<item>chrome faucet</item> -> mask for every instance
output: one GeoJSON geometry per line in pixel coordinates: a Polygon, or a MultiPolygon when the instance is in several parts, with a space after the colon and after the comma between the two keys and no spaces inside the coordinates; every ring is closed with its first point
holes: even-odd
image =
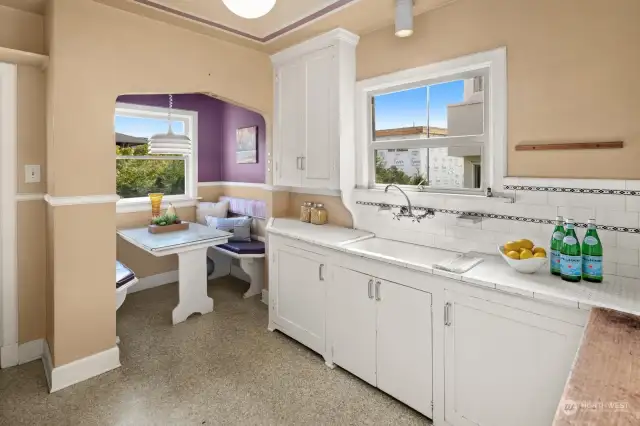
{"type": "Polygon", "coordinates": [[[394,187],[402,193],[405,198],[407,202],[407,206],[402,206],[399,213],[393,213],[393,219],[399,220],[403,217],[410,217],[415,222],[420,222],[420,220],[428,216],[433,217],[435,213],[433,209],[427,209],[424,214],[419,215],[415,215],[409,198],[407,194],[398,186],[394,184],[388,184],[385,189],[385,193],[387,193],[390,187],[394,187]]]}
{"type": "MultiPolygon", "coordinates": [[[[390,184],[385,187],[385,193],[387,193],[390,187],[394,187],[400,191],[404,196],[407,202],[407,206],[406,207],[402,206],[400,212],[399,216],[404,216],[413,217],[413,215],[411,203],[409,198],[405,192],[398,186],[394,184],[390,184]]],[[[396,215],[393,216],[399,220],[399,217],[396,215]]]]}

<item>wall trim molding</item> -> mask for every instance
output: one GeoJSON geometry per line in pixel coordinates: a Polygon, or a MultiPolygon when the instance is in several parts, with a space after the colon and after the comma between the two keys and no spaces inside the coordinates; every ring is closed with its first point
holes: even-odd
{"type": "Polygon", "coordinates": [[[20,202],[25,201],[44,201],[45,197],[46,194],[42,193],[17,193],[15,199],[16,197],[16,201],[20,202]]]}
{"type": "Polygon", "coordinates": [[[45,340],[44,345],[43,362],[45,373],[49,387],[50,393],[54,392],[107,372],[121,366],[119,356],[119,350],[118,345],[106,350],[72,362],[58,367],[53,367],[52,358],[49,347],[45,340]]]}
{"type": "Polygon", "coordinates": [[[197,187],[213,187],[217,186],[236,187],[251,187],[260,188],[269,191],[273,190],[274,187],[272,185],[261,183],[246,183],[240,182],[218,181],[212,182],[198,182],[197,187]]]}
{"type": "Polygon", "coordinates": [[[167,272],[153,275],[141,278],[139,278],[138,283],[134,285],[128,289],[128,294],[130,294],[157,287],[168,284],[177,282],[179,277],[178,270],[175,270],[167,272]]]}
{"type": "Polygon", "coordinates": [[[275,186],[267,184],[251,183],[217,181],[215,182],[199,182],[197,187],[214,187],[218,186],[229,187],[249,187],[262,189],[266,191],[279,192],[287,192],[317,195],[336,196],[341,196],[341,191],[337,190],[321,188],[291,187],[283,186],[275,186]]]}
{"type": "Polygon", "coordinates": [[[54,207],[61,206],[75,205],[96,204],[117,203],[121,197],[116,194],[95,195],[81,196],[74,196],[62,197],[52,196],[49,194],[45,194],[44,199],[48,204],[54,207]]]}
{"type": "Polygon", "coordinates": [[[17,270],[17,206],[16,202],[17,180],[17,68],[15,64],[0,63],[0,203],[3,207],[0,212],[0,302],[2,306],[0,310],[0,354],[2,367],[16,365],[18,361],[18,293],[17,270]]]}

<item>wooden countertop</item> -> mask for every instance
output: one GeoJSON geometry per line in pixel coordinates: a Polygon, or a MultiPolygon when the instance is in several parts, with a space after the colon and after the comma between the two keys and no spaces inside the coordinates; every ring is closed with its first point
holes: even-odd
{"type": "Polygon", "coordinates": [[[591,313],[578,354],[573,366],[554,419],[553,426],[640,426],[640,317],[601,308],[594,308],[591,313]]]}

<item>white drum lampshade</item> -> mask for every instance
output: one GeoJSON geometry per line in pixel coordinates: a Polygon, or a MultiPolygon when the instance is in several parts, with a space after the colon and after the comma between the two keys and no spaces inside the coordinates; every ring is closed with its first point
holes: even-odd
{"type": "Polygon", "coordinates": [[[396,37],[410,37],[413,33],[413,0],[396,0],[395,32],[396,37]]]}
{"type": "Polygon", "coordinates": [[[222,0],[223,2],[230,11],[239,16],[248,19],[255,19],[263,16],[270,12],[277,0],[222,0]]]}

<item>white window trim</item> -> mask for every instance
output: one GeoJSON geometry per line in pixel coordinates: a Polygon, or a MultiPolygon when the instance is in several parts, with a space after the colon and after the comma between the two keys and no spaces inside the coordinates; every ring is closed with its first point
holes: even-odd
{"type": "MultiPolygon", "coordinates": [[[[452,76],[475,71],[487,71],[488,89],[485,93],[485,133],[487,140],[484,144],[489,154],[483,158],[484,174],[487,181],[483,188],[491,187],[494,192],[501,191],[507,168],[507,72],[506,46],[489,51],[482,52],[424,66],[397,72],[361,81],[356,84],[356,188],[378,190],[372,182],[375,172],[374,159],[372,154],[370,108],[369,96],[405,86],[409,87],[428,80],[443,81],[452,76]]],[[[461,194],[478,194],[479,190],[460,190],[444,188],[434,188],[423,192],[434,193],[461,194]]],[[[460,145],[467,144],[478,137],[458,137],[460,145]]],[[[376,149],[386,146],[389,141],[382,141],[375,144],[376,149]]],[[[411,140],[403,140],[402,144],[412,144],[411,140]]],[[[418,192],[417,188],[408,186],[405,188],[418,192]]],[[[420,143],[424,146],[424,139],[420,143]]],[[[434,144],[439,142],[434,139],[434,144]]]]}
{"type": "MultiPolygon", "coordinates": [[[[163,206],[168,206],[168,203],[172,203],[176,207],[182,207],[195,206],[197,202],[198,172],[198,112],[189,110],[178,109],[172,108],[172,121],[183,121],[185,124],[185,132],[192,142],[192,153],[185,161],[185,194],[181,195],[168,195],[163,198],[163,206]]],[[[116,103],[115,115],[146,118],[166,118],[170,109],[162,107],[155,107],[122,103],[116,103]]],[[[116,205],[117,213],[135,212],[142,211],[150,211],[151,207],[148,197],[138,197],[119,200],[116,205]]]]}

